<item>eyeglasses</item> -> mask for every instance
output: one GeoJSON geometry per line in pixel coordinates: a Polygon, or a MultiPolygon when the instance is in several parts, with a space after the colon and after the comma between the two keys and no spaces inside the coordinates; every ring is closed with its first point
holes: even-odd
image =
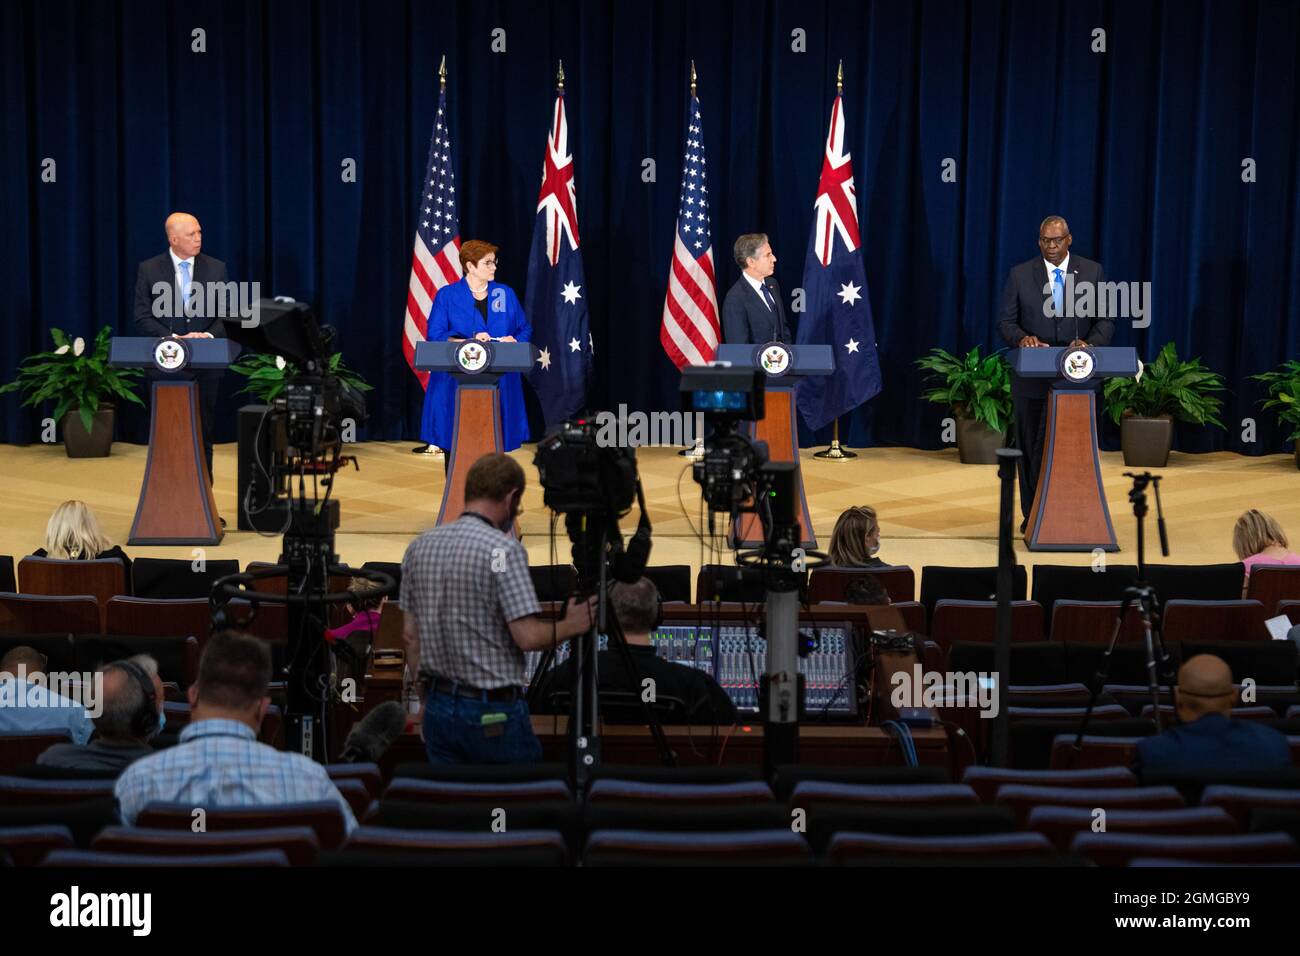
{"type": "Polygon", "coordinates": [[[1045,237],[1040,235],[1039,242],[1046,246],[1052,246],[1061,244],[1071,236],[1067,234],[1060,237],[1045,237]]]}
{"type": "Polygon", "coordinates": [[[498,266],[498,262],[495,258],[490,260],[484,259],[479,265],[485,268],[494,268],[498,266]]]}

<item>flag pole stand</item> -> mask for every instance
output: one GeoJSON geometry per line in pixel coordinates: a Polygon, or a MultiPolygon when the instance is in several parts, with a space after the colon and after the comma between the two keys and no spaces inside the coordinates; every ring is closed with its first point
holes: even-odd
{"type": "Polygon", "coordinates": [[[839,423],[837,418],[834,423],[832,440],[829,448],[815,453],[813,457],[822,460],[843,462],[858,458],[857,453],[844,449],[841,445],[839,438],[839,423]]]}

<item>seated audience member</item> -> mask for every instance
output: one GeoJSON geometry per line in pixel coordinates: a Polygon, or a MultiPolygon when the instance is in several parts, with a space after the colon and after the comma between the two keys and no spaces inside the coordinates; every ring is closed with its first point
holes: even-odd
{"type": "Polygon", "coordinates": [[[1248,590],[1250,572],[1253,567],[1260,565],[1300,565],[1300,556],[1289,550],[1288,539],[1277,521],[1269,515],[1254,508],[1239,516],[1233,531],[1233,547],[1237,556],[1245,566],[1246,579],[1243,589],[1243,598],[1248,590]]]}
{"type": "Polygon", "coordinates": [[[841,567],[871,567],[887,566],[886,562],[877,557],[880,547],[880,530],[875,510],[867,505],[847,509],[838,518],[832,532],[828,554],[831,565],[841,567]]]}
{"type": "Polygon", "coordinates": [[[1179,724],[1156,736],[1144,738],[1138,741],[1135,769],[1146,775],[1177,775],[1198,776],[1222,772],[1234,773],[1264,772],[1289,769],[1292,765],[1287,738],[1278,731],[1255,722],[1230,719],[1230,714],[1237,695],[1229,666],[1217,656],[1202,653],[1187,660],[1179,670],[1174,697],[1179,724]]]}
{"type": "Polygon", "coordinates": [[[12,648],[0,661],[0,733],[35,732],[68,732],[74,744],[85,744],[90,738],[95,727],[82,704],[57,693],[49,687],[46,656],[27,645],[12,648]]]}
{"type": "Polygon", "coordinates": [[[862,605],[887,605],[891,603],[888,593],[883,584],[874,575],[866,574],[850,582],[845,591],[845,602],[862,605]]]}
{"type": "MultiPolygon", "coordinates": [[[[653,582],[643,576],[634,584],[617,583],[611,591],[611,608],[622,627],[637,675],[627,673],[621,653],[613,648],[599,652],[597,660],[598,688],[601,693],[612,691],[641,694],[643,679],[653,679],[656,698],[673,698],[683,702],[686,712],[682,716],[691,724],[729,725],[735,721],[735,704],[709,674],[687,665],[671,662],[658,657],[650,639],[650,633],[658,613],[659,595],[653,582]]],[[[539,712],[547,713],[556,711],[551,698],[562,692],[572,692],[574,663],[571,657],[562,667],[554,668],[542,677],[538,690],[539,712]]]]}
{"type": "Polygon", "coordinates": [[[115,558],[123,563],[125,570],[125,579],[128,590],[131,582],[131,560],[119,546],[113,545],[103,533],[93,512],[86,503],[76,500],[68,500],[55,509],[47,524],[44,547],[33,552],[33,556],[60,559],[85,560],[115,558]]]}
{"type": "Polygon", "coordinates": [[[321,765],[301,754],[282,752],[257,741],[256,736],[270,702],[267,693],[272,667],[269,649],[262,640],[236,631],[223,631],[212,637],[203,650],[196,683],[188,689],[192,720],[180,734],[178,745],[132,762],[118,779],[114,790],[123,822],[131,826],[145,806],[154,801],[181,802],[191,806],[214,809],[325,801],[337,802],[349,834],[357,825],[350,808],[321,765]]]}
{"type": "Polygon", "coordinates": [[[155,658],[142,654],[102,667],[101,712],[94,720],[95,735],[87,745],[60,744],[47,749],[38,759],[38,764],[59,769],[92,771],[121,770],[137,759],[154,753],[150,743],[165,725],[163,685],[155,658]]]}
{"type": "Polygon", "coordinates": [[[352,577],[348,589],[355,599],[344,605],[352,618],[341,626],[325,631],[325,639],[332,647],[338,656],[339,676],[360,679],[364,676],[366,662],[379,628],[383,607],[387,600],[386,596],[373,597],[374,592],[379,590],[379,584],[362,577],[352,577]]]}

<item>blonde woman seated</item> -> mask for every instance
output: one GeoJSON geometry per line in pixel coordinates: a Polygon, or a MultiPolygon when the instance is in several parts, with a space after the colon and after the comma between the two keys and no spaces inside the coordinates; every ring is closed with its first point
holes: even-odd
{"type": "Polygon", "coordinates": [[[843,567],[884,567],[886,563],[877,557],[880,547],[880,530],[875,510],[867,505],[847,509],[839,517],[832,532],[828,554],[831,565],[843,567]]]}
{"type": "Polygon", "coordinates": [[[1254,508],[1239,516],[1233,531],[1233,547],[1236,554],[1245,566],[1245,582],[1243,588],[1243,598],[1248,590],[1250,572],[1253,567],[1260,565],[1300,565],[1300,556],[1289,550],[1288,539],[1277,521],[1269,515],[1254,508]]]}
{"type": "Polygon", "coordinates": [[[33,556],[59,559],[84,560],[115,558],[123,563],[125,570],[125,582],[129,591],[131,579],[131,561],[119,546],[113,545],[103,533],[92,510],[83,501],[69,500],[58,506],[51,515],[47,525],[44,547],[33,552],[33,556]]]}

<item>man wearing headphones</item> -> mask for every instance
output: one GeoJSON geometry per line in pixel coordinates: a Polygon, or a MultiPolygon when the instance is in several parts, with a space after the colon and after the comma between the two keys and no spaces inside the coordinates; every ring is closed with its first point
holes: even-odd
{"type": "MultiPolygon", "coordinates": [[[[730,725],[735,721],[736,713],[732,700],[710,675],[687,665],[671,662],[658,657],[649,635],[660,623],[662,607],[658,590],[650,579],[643,577],[632,584],[618,583],[611,589],[610,606],[623,630],[637,675],[628,674],[620,653],[612,649],[599,652],[596,665],[599,691],[641,694],[644,688],[636,681],[653,680],[656,700],[666,698],[681,701],[685,712],[670,716],[691,724],[712,725],[730,725]]],[[[571,691],[573,683],[573,662],[571,658],[561,667],[552,669],[541,678],[536,697],[541,714],[567,709],[560,706],[556,695],[571,691]]]]}
{"type": "Polygon", "coordinates": [[[102,679],[102,711],[94,720],[95,732],[90,742],[84,745],[58,744],[47,749],[37,760],[40,766],[83,771],[120,771],[136,759],[154,753],[149,741],[161,731],[164,723],[164,691],[155,658],[142,654],[106,665],[98,672],[102,679]]]}

